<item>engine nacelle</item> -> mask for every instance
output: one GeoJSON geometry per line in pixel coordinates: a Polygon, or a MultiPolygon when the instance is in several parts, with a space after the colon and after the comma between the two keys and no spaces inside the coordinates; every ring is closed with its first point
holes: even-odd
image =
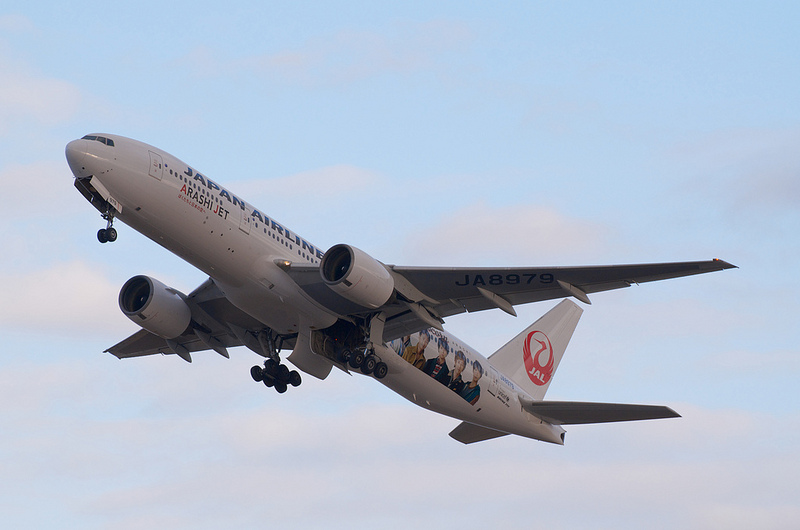
{"type": "Polygon", "coordinates": [[[179,292],[148,276],[140,275],[128,280],[123,286],[119,295],[119,305],[123,313],[138,325],[154,334],[166,339],[172,339],[181,335],[188,327],[191,321],[191,310],[179,292]]]}
{"type": "Polygon", "coordinates": [[[375,309],[386,303],[394,292],[394,281],[384,265],[359,249],[345,244],[339,244],[332,247],[324,254],[320,266],[320,270],[323,280],[332,290],[351,301],[368,308],[375,309]]]}

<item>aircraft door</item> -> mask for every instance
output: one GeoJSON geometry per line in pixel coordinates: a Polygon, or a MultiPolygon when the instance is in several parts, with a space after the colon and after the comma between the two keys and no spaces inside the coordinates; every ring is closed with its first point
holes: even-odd
{"type": "Polygon", "coordinates": [[[162,158],[160,154],[149,151],[150,159],[150,164],[149,175],[157,179],[157,180],[161,180],[163,175],[163,162],[162,158]]]}
{"type": "Polygon", "coordinates": [[[497,396],[498,388],[498,372],[494,367],[490,367],[486,374],[488,381],[487,380],[488,386],[487,391],[493,396],[497,396]]]}
{"type": "Polygon", "coordinates": [[[249,234],[250,232],[252,222],[250,213],[246,208],[243,210],[241,210],[240,226],[240,230],[246,234],[249,234]]]}

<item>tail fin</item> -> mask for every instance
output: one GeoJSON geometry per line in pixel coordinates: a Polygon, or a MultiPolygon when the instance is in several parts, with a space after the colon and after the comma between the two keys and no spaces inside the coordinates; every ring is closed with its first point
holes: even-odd
{"type": "Polygon", "coordinates": [[[495,368],[510,378],[535,400],[543,399],[573,333],[584,310],[569,300],[564,300],[517,336],[490,356],[489,360],[495,368]]]}

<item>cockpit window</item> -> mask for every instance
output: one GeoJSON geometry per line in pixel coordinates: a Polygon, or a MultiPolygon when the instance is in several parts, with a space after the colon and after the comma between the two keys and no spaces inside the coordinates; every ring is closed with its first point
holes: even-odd
{"type": "Polygon", "coordinates": [[[114,147],[114,142],[112,139],[100,136],[91,135],[87,135],[82,138],[83,139],[97,141],[102,143],[110,147],[114,147]]]}

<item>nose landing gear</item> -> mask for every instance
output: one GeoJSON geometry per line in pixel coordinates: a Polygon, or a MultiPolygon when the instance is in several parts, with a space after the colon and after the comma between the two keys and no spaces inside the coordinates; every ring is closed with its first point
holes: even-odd
{"type": "Polygon", "coordinates": [[[112,242],[116,241],[117,237],[117,231],[113,227],[113,221],[114,219],[112,211],[109,209],[101,216],[107,221],[107,225],[105,229],[100,229],[97,233],[97,238],[100,243],[112,242]]]}

